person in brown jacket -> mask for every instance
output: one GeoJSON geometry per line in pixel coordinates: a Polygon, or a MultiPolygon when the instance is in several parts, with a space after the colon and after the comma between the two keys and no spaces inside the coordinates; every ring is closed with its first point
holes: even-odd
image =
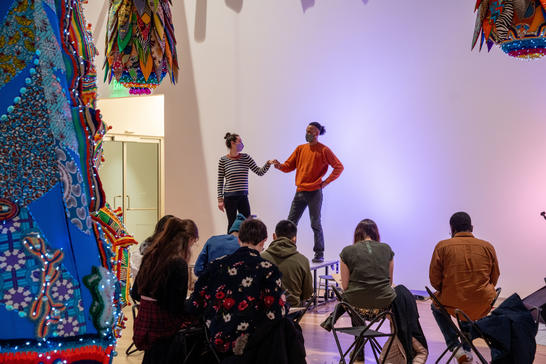
{"type": "MultiPolygon", "coordinates": [[[[496,294],[495,288],[500,274],[495,249],[489,242],[475,238],[472,233],[473,229],[470,216],[464,212],[457,212],[450,219],[451,234],[453,238],[441,241],[435,246],[430,265],[429,276],[431,284],[437,291],[436,295],[441,304],[445,306],[449,313],[453,314],[456,308],[463,310],[474,321],[487,315],[491,308],[491,304],[496,294]]],[[[432,304],[432,312],[449,348],[453,350],[459,343],[456,333],[450,327],[446,320],[448,319],[432,304]]],[[[459,363],[472,362],[472,355],[468,346],[463,343],[463,350],[459,350],[455,355],[459,363]]]]}

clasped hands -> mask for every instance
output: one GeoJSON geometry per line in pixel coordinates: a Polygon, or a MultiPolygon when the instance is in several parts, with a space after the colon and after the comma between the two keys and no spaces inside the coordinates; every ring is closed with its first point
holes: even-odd
{"type": "Polygon", "coordinates": [[[270,165],[274,165],[275,168],[279,169],[280,163],[277,159],[271,159],[273,160],[269,160],[266,162],[270,165]]]}

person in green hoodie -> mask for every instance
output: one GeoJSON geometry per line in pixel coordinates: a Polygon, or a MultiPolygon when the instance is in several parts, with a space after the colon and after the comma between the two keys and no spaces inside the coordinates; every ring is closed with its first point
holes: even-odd
{"type": "Polygon", "coordinates": [[[308,259],[303,255],[297,251],[296,243],[297,237],[297,226],[292,222],[288,220],[282,220],[276,226],[273,236],[274,241],[269,246],[261,255],[261,257],[273,263],[278,267],[282,274],[282,286],[287,292],[287,301],[289,305],[293,307],[298,306],[305,300],[311,297],[313,290],[312,278],[308,259]]]}

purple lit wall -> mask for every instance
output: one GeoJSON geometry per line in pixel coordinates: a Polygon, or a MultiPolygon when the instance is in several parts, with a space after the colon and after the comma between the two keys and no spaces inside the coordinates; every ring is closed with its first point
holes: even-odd
{"type": "MultiPolygon", "coordinates": [[[[495,244],[500,263],[503,297],[515,291],[524,296],[544,283],[546,250],[546,222],[538,214],[546,208],[546,125],[544,96],[546,88],[546,61],[519,61],[506,56],[496,47],[490,54],[469,51],[474,23],[473,0],[428,1],[350,0],[301,0],[223,1],[189,0],[174,4],[175,23],[180,49],[182,69],[179,86],[163,85],[158,91],[166,94],[166,212],[197,219],[204,243],[207,235],[223,233],[226,218],[217,210],[215,193],[217,160],[225,151],[222,137],[227,130],[241,133],[248,153],[260,164],[271,158],[286,159],[297,145],[303,143],[306,123],[316,120],[324,124],[328,131],[321,141],[331,147],[345,166],[345,173],[324,191],[323,220],[328,258],[334,258],[351,240],[357,221],[369,216],[379,224],[382,240],[390,244],[395,252],[395,281],[420,290],[428,281],[428,266],[434,245],[449,234],[448,219],[454,211],[465,210],[473,217],[476,235],[495,244]]],[[[294,176],[272,170],[264,177],[251,176],[251,205],[272,231],[277,220],[286,218],[294,191],[294,176]]],[[[313,237],[306,214],[300,223],[299,248],[311,257],[313,237]]]]}

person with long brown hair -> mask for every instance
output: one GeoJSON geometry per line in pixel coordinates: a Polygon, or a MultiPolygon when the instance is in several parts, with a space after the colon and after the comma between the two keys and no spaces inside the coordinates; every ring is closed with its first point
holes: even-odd
{"type": "Polygon", "coordinates": [[[167,222],[163,230],[152,243],[144,256],[132,289],[132,297],[140,301],[140,307],[134,325],[134,333],[133,340],[137,348],[145,351],[143,363],[169,363],[168,352],[169,346],[174,336],[186,320],[184,309],[188,286],[188,263],[190,256],[190,248],[198,239],[198,228],[192,220],[172,217],[167,222]]]}
{"type": "Polygon", "coordinates": [[[156,239],[163,230],[168,220],[175,216],[171,215],[165,215],[157,222],[154,230],[153,234],[140,243],[137,250],[132,250],[130,254],[131,277],[136,278],[141,265],[142,259],[147,250],[156,239]]]}

